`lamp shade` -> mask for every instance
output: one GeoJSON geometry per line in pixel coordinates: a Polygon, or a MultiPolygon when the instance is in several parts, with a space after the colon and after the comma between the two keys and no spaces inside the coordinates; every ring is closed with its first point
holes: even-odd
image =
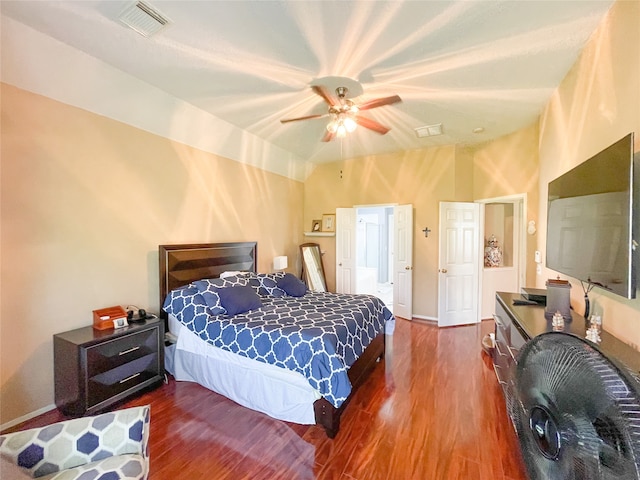
{"type": "Polygon", "coordinates": [[[286,256],[275,256],[273,260],[273,269],[276,270],[283,270],[287,268],[288,266],[288,257],[286,256]]]}

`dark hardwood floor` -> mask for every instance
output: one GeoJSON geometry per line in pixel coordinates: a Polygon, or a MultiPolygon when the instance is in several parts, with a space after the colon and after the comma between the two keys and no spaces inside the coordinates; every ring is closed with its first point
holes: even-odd
{"type": "MultiPolygon", "coordinates": [[[[526,477],[515,434],[506,416],[504,400],[489,358],[482,353],[481,337],[494,328],[490,320],[477,325],[440,329],[428,323],[397,319],[394,336],[388,336],[385,362],[377,367],[370,378],[355,395],[342,418],[341,431],[335,439],[329,440],[320,427],[289,424],[246,409],[198,385],[170,380],[168,384],[129,401],[117,408],[151,403],[151,479],[358,479],[429,479],[518,480],[526,477]]],[[[12,429],[17,430],[43,425],[64,419],[57,411],[52,411],[12,429]]]]}

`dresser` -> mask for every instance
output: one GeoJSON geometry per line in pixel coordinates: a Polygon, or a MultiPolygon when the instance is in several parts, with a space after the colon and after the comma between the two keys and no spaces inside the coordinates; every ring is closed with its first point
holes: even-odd
{"type": "Polygon", "coordinates": [[[164,379],[163,356],[163,323],[156,318],[139,323],[134,323],[122,328],[106,330],[97,330],[90,326],[69,331],[54,335],[54,360],[55,404],[64,414],[73,416],[89,414],[93,414],[148,387],[159,385],[164,379]]]}
{"type": "MultiPolygon", "coordinates": [[[[531,305],[513,305],[513,301],[522,299],[522,294],[499,292],[496,295],[496,301],[494,318],[495,322],[495,348],[493,354],[494,369],[507,399],[512,398],[515,391],[515,370],[517,366],[518,354],[527,341],[543,333],[553,330],[551,320],[545,319],[545,306],[531,305]]],[[[637,374],[640,373],[640,353],[604,330],[601,333],[601,342],[596,345],[601,352],[616,363],[624,365],[637,374]]],[[[571,311],[572,317],[571,321],[565,320],[563,331],[577,336],[584,339],[586,337],[587,325],[585,318],[571,311]]],[[[637,326],[640,328],[640,318],[637,326]]]]}

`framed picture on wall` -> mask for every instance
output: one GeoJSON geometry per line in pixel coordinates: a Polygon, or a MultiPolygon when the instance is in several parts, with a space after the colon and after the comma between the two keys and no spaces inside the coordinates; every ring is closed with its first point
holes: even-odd
{"type": "Polygon", "coordinates": [[[323,214],[322,217],[322,231],[325,232],[335,232],[335,214],[323,214]]]}
{"type": "Polygon", "coordinates": [[[312,220],[312,224],[311,231],[314,232],[319,232],[321,231],[322,221],[320,220],[312,220]]]}

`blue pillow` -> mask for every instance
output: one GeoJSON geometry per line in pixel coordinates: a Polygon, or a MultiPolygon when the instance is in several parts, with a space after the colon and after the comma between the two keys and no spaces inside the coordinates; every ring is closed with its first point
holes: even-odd
{"type": "Polygon", "coordinates": [[[193,283],[204,299],[212,315],[219,315],[227,313],[219,297],[218,292],[220,288],[240,285],[243,286],[248,284],[248,278],[242,275],[223,278],[219,278],[198,280],[193,283]]]}
{"type": "Polygon", "coordinates": [[[304,282],[303,282],[291,273],[287,273],[284,277],[277,279],[277,286],[286,292],[290,296],[299,297],[303,296],[307,292],[307,288],[304,282]]]}
{"type": "Polygon", "coordinates": [[[259,297],[253,288],[247,285],[248,286],[234,286],[216,289],[220,299],[221,303],[228,315],[234,315],[262,307],[262,303],[259,297]]]}

